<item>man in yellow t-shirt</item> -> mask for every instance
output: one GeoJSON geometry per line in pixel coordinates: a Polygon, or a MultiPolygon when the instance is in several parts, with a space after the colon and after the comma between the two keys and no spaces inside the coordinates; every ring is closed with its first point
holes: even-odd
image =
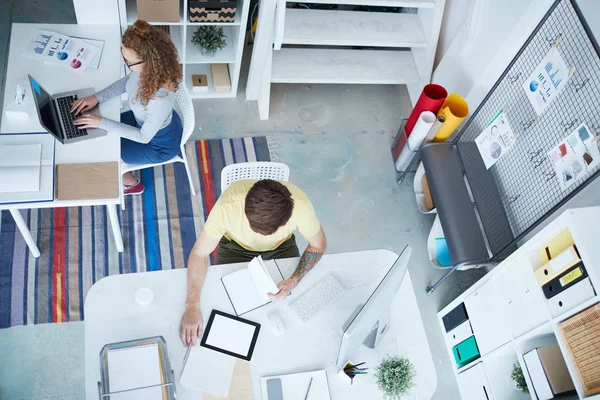
{"type": "Polygon", "coordinates": [[[326,249],[327,241],[320,223],[315,214],[312,204],[306,195],[294,185],[287,182],[270,180],[242,180],[234,183],[222,194],[211,211],[202,231],[193,248],[188,262],[186,307],[180,323],[180,336],[184,345],[196,344],[197,338],[201,337],[203,325],[202,315],[200,311],[200,296],[207,272],[209,255],[217,248],[217,264],[241,262],[248,262],[259,254],[265,260],[300,256],[293,232],[297,229],[307,241],[308,245],[302,256],[296,269],[290,278],[282,281],[278,284],[279,292],[268,296],[273,300],[282,300],[318,262],[326,249]]]}

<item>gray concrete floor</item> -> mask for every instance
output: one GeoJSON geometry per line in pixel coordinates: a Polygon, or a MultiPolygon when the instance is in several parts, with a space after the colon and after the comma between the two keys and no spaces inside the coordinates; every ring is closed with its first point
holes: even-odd
{"type": "MultiPolygon", "coordinates": [[[[416,208],[411,181],[398,186],[389,150],[402,116],[411,111],[408,96],[404,87],[382,86],[277,85],[272,88],[271,117],[268,121],[259,121],[255,102],[246,102],[241,89],[237,99],[195,101],[197,130],[192,139],[269,135],[274,160],[287,163],[291,169],[291,181],[300,186],[312,200],[329,239],[329,252],[385,248],[399,252],[409,243],[413,249],[410,271],[437,372],[437,389],[435,399],[458,399],[459,395],[436,316],[437,312],[483,275],[484,271],[457,272],[432,295],[425,295],[425,287],[441,277],[443,272],[432,267],[427,260],[425,242],[434,217],[421,215],[416,208]]],[[[84,322],[73,323],[37,325],[0,330],[0,399],[84,399],[84,322]]],[[[74,22],[72,6],[68,0],[53,1],[51,7],[40,1],[4,0],[0,6],[0,78],[3,85],[10,22],[74,22]]]]}

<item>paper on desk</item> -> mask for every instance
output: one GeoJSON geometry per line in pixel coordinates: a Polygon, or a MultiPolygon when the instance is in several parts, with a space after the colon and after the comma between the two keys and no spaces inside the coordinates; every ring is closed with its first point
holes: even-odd
{"type": "Polygon", "coordinates": [[[227,396],[231,382],[236,360],[236,358],[227,355],[201,346],[195,346],[190,352],[189,356],[180,378],[180,382],[183,386],[219,396],[223,397],[227,396]]]}
{"type": "Polygon", "coordinates": [[[26,144],[24,145],[0,145],[0,193],[38,192],[40,188],[41,148],[41,144],[26,144]]]}
{"type": "MultiPolygon", "coordinates": [[[[163,384],[158,347],[158,343],[144,345],[112,350],[108,352],[107,361],[108,366],[109,388],[110,392],[114,392],[143,387],[163,384]]],[[[111,400],[163,400],[163,391],[161,386],[139,390],[131,391],[119,394],[110,395],[111,400]]]]}
{"type": "Polygon", "coordinates": [[[325,370],[317,370],[308,372],[275,376],[267,376],[261,378],[261,388],[264,399],[267,399],[267,387],[266,382],[270,379],[281,379],[283,399],[288,400],[304,400],[306,392],[310,382],[311,376],[313,379],[308,399],[323,400],[331,399],[327,374],[325,370]]]}

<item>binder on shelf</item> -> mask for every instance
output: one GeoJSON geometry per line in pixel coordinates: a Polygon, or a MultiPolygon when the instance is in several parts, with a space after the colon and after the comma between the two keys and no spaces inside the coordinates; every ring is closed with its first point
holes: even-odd
{"type": "Polygon", "coordinates": [[[586,278],[574,284],[557,295],[548,300],[549,307],[554,318],[574,308],[595,296],[595,292],[593,287],[589,278],[586,278]]]}
{"type": "Polygon", "coordinates": [[[480,357],[480,352],[476,343],[475,336],[472,336],[457,345],[453,346],[453,356],[454,354],[456,364],[461,367],[480,357]]]}
{"type": "Polygon", "coordinates": [[[546,298],[550,299],[588,276],[587,272],[582,262],[579,262],[577,265],[569,269],[546,284],[542,286],[542,289],[546,298]]]}
{"type": "Polygon", "coordinates": [[[523,356],[528,374],[532,383],[534,391],[539,400],[548,400],[552,399],[557,395],[564,394],[571,392],[575,389],[574,385],[563,357],[558,344],[537,348],[530,351],[523,356]]]}
{"type": "Polygon", "coordinates": [[[448,338],[449,343],[453,346],[458,344],[462,342],[471,336],[473,336],[473,331],[469,320],[467,320],[446,334],[448,338]]]}
{"type": "Polygon", "coordinates": [[[541,286],[547,283],[570,268],[581,262],[580,257],[574,244],[551,259],[541,267],[535,270],[534,272],[536,279],[541,286]]]}
{"type": "Polygon", "coordinates": [[[447,333],[452,330],[456,327],[461,324],[468,319],[467,312],[463,302],[451,311],[441,318],[447,333]]]}
{"type": "Polygon", "coordinates": [[[541,260],[542,265],[548,263],[551,259],[559,254],[570,246],[574,245],[574,241],[570,232],[568,229],[566,229],[554,238],[547,244],[537,252],[541,260]]]}

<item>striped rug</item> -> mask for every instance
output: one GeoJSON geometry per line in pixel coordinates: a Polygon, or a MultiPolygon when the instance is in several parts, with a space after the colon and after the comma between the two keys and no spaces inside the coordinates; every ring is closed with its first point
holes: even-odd
{"type": "Polygon", "coordinates": [[[220,193],[220,174],[223,167],[232,163],[250,161],[270,161],[270,156],[266,138],[253,138],[199,141],[186,147],[196,189],[200,191],[194,198],[190,196],[188,180],[183,164],[168,165],[140,171],[146,189],[142,196],[127,196],[126,210],[119,214],[125,251],[117,253],[105,207],[82,207],[27,210],[21,211],[41,252],[41,256],[37,259],[31,256],[21,235],[8,211],[2,211],[0,218],[0,328],[20,325],[84,320],[83,304],[87,292],[96,281],[108,275],[185,267],[191,250],[207,216],[220,193]]]}

